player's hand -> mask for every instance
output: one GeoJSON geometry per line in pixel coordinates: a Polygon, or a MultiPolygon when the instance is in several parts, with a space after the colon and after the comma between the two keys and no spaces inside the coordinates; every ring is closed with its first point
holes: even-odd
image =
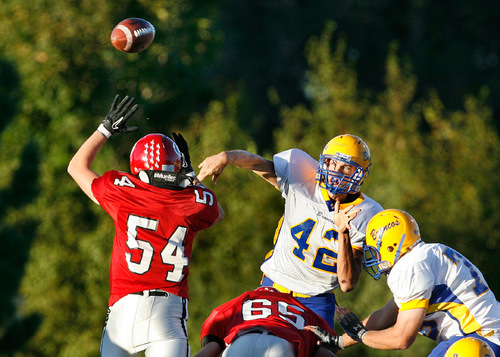
{"type": "Polygon", "coordinates": [[[106,116],[97,130],[103,134],[107,138],[108,138],[115,133],[127,133],[135,131],[139,128],[135,126],[129,127],[126,126],[126,122],[134,115],[138,108],[138,104],[134,104],[135,99],[126,95],[118,105],[119,97],[118,93],[115,97],[110,109],[106,116]]]}
{"type": "Polygon", "coordinates": [[[350,311],[346,308],[342,307],[337,307],[336,311],[340,326],[342,327],[349,337],[358,342],[362,342],[362,338],[368,331],[355,314],[350,311]]]}
{"type": "Polygon", "coordinates": [[[202,181],[208,176],[212,176],[212,181],[214,185],[215,185],[218,178],[228,164],[229,162],[226,152],[221,152],[221,153],[207,157],[202,163],[200,163],[198,167],[201,169],[198,175],[199,180],[202,181]]]}
{"type": "Polygon", "coordinates": [[[182,135],[183,134],[177,133],[172,133],[172,136],[174,141],[177,145],[184,157],[183,168],[182,166],[181,172],[186,173],[194,173],[194,169],[191,165],[191,161],[187,142],[182,135]]]}
{"type": "Polygon", "coordinates": [[[334,222],[338,228],[338,232],[342,233],[343,232],[350,229],[350,221],[356,217],[357,213],[361,211],[360,209],[353,210],[354,205],[350,205],[342,210],[340,208],[340,201],[336,199],[335,206],[335,211],[334,222]]]}
{"type": "Polygon", "coordinates": [[[312,332],[320,338],[319,345],[335,352],[339,350],[343,350],[344,346],[342,336],[335,336],[331,334],[327,331],[318,326],[309,325],[304,327],[304,329],[312,332]]]}

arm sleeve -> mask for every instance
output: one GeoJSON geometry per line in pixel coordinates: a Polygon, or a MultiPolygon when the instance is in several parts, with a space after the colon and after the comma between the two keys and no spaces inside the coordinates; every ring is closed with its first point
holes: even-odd
{"type": "Polygon", "coordinates": [[[391,283],[390,287],[393,293],[395,302],[399,308],[400,311],[409,310],[417,308],[428,308],[429,301],[434,287],[434,276],[431,269],[423,269],[417,266],[412,269],[407,269],[402,271],[398,271],[397,275],[391,277],[391,283]]]}
{"type": "Polygon", "coordinates": [[[208,338],[212,340],[216,337],[223,341],[226,336],[231,328],[231,318],[233,311],[233,307],[230,300],[212,311],[202,325],[201,334],[202,344],[204,336],[213,336],[208,338]]]}
{"type": "Polygon", "coordinates": [[[282,194],[283,198],[285,198],[288,191],[289,173],[289,166],[291,150],[288,150],[274,155],[273,160],[275,171],[277,178],[278,188],[282,194]]]}
{"type": "Polygon", "coordinates": [[[91,188],[93,194],[97,201],[102,205],[103,198],[105,195],[107,187],[106,183],[108,182],[109,178],[109,172],[105,172],[102,176],[97,178],[92,181],[91,188]]]}
{"type": "Polygon", "coordinates": [[[202,188],[198,187],[197,190],[201,189],[209,193],[209,197],[213,197],[213,201],[211,205],[203,205],[203,210],[196,212],[195,216],[196,218],[192,220],[193,225],[195,226],[198,231],[211,227],[216,221],[219,216],[219,207],[217,198],[215,194],[210,190],[206,188],[202,188]]]}
{"type": "Polygon", "coordinates": [[[306,182],[315,182],[315,179],[318,166],[318,162],[311,157],[310,155],[303,151],[298,149],[290,149],[274,155],[273,161],[277,178],[278,187],[282,194],[283,198],[286,198],[290,186],[298,185],[299,186],[306,182]]]}
{"type": "Polygon", "coordinates": [[[106,172],[100,177],[94,179],[91,185],[91,190],[99,204],[113,219],[116,219],[117,214],[118,210],[118,206],[112,203],[115,201],[107,199],[107,195],[109,195],[111,185],[119,172],[112,170],[107,172],[106,172]]]}

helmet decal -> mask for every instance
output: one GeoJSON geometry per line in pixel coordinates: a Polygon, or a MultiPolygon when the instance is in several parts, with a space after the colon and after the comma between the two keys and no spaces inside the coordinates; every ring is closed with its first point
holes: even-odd
{"type": "Polygon", "coordinates": [[[416,221],[407,213],[401,210],[393,209],[389,209],[381,212],[372,217],[367,226],[366,243],[364,247],[364,265],[368,272],[373,278],[378,279],[382,273],[389,273],[393,265],[406,253],[421,242],[420,233],[416,221]]]}
{"type": "Polygon", "coordinates": [[[183,161],[183,157],[176,143],[165,135],[164,134],[153,134],[149,134],[138,140],[132,149],[130,156],[130,163],[131,173],[137,175],[141,170],[147,170],[177,172],[181,169],[183,161]]]}

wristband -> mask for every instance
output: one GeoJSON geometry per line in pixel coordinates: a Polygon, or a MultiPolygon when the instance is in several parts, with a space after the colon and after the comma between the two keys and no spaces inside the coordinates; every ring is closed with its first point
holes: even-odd
{"type": "Polygon", "coordinates": [[[344,350],[345,348],[343,338],[342,336],[338,336],[337,343],[338,347],[340,350],[344,350]]]}
{"type": "Polygon", "coordinates": [[[362,342],[362,340],[364,336],[368,331],[369,330],[362,330],[364,331],[360,332],[358,336],[359,336],[359,342],[363,343],[362,342]]]}
{"type": "Polygon", "coordinates": [[[108,139],[111,137],[112,133],[107,130],[105,126],[102,124],[101,123],[97,129],[97,131],[98,131],[102,134],[108,139]]]}

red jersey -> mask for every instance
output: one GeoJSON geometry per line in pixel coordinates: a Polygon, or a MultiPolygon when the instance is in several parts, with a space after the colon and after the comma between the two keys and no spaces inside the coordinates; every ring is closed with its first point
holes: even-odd
{"type": "Polygon", "coordinates": [[[226,347],[237,337],[239,333],[257,327],[263,327],[271,333],[292,343],[299,357],[307,357],[311,356],[319,340],[314,333],[302,329],[307,325],[319,326],[333,335],[336,335],[326,321],[294,298],[291,294],[281,293],[273,288],[262,287],[253,291],[249,291],[213,310],[202,326],[201,339],[208,335],[212,335],[224,340],[226,347]]]}
{"type": "Polygon", "coordinates": [[[202,186],[189,186],[180,190],[158,188],[143,182],[131,174],[111,170],[92,182],[92,192],[103,209],[113,218],[116,232],[111,259],[110,278],[111,296],[109,302],[110,306],[122,297],[130,293],[153,289],[161,289],[183,297],[188,298],[188,266],[192,250],[192,243],[197,232],[212,226],[220,214],[215,194],[202,186]]]}

